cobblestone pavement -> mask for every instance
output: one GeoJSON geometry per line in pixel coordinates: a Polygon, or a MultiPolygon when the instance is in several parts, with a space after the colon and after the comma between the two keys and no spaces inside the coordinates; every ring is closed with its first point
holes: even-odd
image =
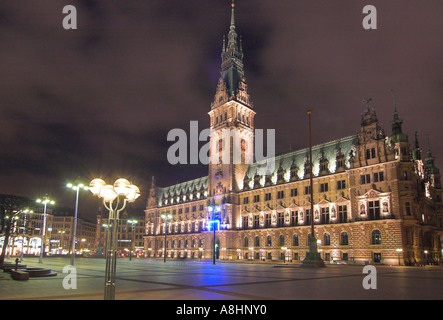
{"type": "MultiPolygon", "coordinates": [[[[208,261],[168,261],[137,259],[130,261],[126,258],[117,261],[116,299],[121,300],[274,300],[329,299],[351,300],[366,299],[443,299],[443,269],[439,267],[424,267],[376,266],[376,289],[364,289],[363,284],[366,275],[362,272],[364,266],[332,265],[318,269],[305,268],[291,264],[266,264],[226,263],[218,262],[214,265],[208,261]]],[[[41,265],[36,258],[25,258],[23,263],[30,267],[46,267],[57,273],[56,277],[40,278],[31,278],[26,281],[14,281],[8,273],[0,272],[0,300],[35,300],[39,299],[50,300],[103,300],[105,259],[76,258],[77,289],[63,289],[63,280],[69,273],[63,273],[63,268],[70,263],[70,258],[46,257],[41,265]]]]}

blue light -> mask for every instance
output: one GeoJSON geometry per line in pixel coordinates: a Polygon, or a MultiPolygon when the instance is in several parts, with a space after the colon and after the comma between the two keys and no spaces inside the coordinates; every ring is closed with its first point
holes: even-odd
{"type": "Polygon", "coordinates": [[[218,220],[211,220],[209,221],[208,221],[206,226],[208,231],[212,230],[211,225],[215,223],[217,223],[217,229],[215,230],[220,230],[220,221],[218,220]]]}

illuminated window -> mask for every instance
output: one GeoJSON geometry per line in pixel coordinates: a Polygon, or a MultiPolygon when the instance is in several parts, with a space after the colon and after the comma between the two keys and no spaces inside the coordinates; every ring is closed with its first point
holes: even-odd
{"type": "Polygon", "coordinates": [[[272,238],[269,234],[269,236],[267,236],[267,246],[272,246],[272,238]]]}
{"type": "Polygon", "coordinates": [[[377,245],[381,244],[381,234],[380,230],[373,230],[372,233],[372,239],[371,244],[377,245]]]}

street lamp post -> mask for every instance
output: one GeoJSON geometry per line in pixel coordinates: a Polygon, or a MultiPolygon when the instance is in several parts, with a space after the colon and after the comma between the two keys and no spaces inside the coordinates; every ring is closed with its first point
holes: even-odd
{"type": "Polygon", "coordinates": [[[41,238],[41,247],[40,258],[39,262],[42,263],[43,263],[43,259],[45,240],[46,220],[46,213],[47,205],[50,204],[52,205],[56,203],[54,201],[49,199],[48,196],[46,196],[42,199],[37,199],[36,202],[39,203],[43,203],[44,206],[43,223],[41,238]]]}
{"type": "Polygon", "coordinates": [[[134,225],[138,223],[138,221],[136,220],[128,220],[127,223],[130,224],[131,224],[131,244],[129,260],[132,261],[132,254],[133,246],[134,230],[134,225]]]}
{"type": "Polygon", "coordinates": [[[107,246],[108,236],[109,224],[102,224],[102,226],[106,229],[105,234],[106,234],[105,237],[105,244],[104,253],[106,254],[104,254],[106,258],[107,246]]]}
{"type": "Polygon", "coordinates": [[[71,265],[74,266],[75,258],[75,248],[76,238],[77,228],[78,210],[78,206],[79,192],[81,189],[85,190],[89,190],[89,188],[83,184],[80,183],[76,185],[70,183],[66,185],[68,186],[67,187],[75,191],[76,191],[75,213],[74,222],[74,228],[72,236],[72,248],[71,265]]]}
{"type": "Polygon", "coordinates": [[[213,232],[213,265],[217,264],[216,263],[216,227],[215,229],[216,214],[220,209],[218,205],[215,205],[214,200],[211,202],[208,201],[208,209],[212,214],[212,220],[209,225],[210,227],[212,224],[213,232]]]}
{"type": "MultiPolygon", "coordinates": [[[[21,256],[20,260],[21,262],[23,261],[24,249],[24,243],[26,235],[26,217],[27,213],[33,213],[33,211],[28,209],[24,210],[23,211],[24,215],[23,230],[23,236],[22,243],[21,256]]],[[[29,249],[29,242],[27,245],[29,249]]]]}
{"type": "Polygon", "coordinates": [[[172,215],[168,213],[166,214],[162,214],[161,217],[162,218],[165,220],[165,233],[164,250],[164,262],[166,262],[166,254],[167,238],[167,220],[171,219],[172,217],[172,215]]]}
{"type": "Polygon", "coordinates": [[[127,202],[133,202],[140,196],[140,192],[138,188],[125,179],[119,179],[112,185],[108,185],[101,179],[95,179],[91,181],[89,188],[93,195],[103,199],[103,204],[109,211],[109,234],[107,238],[106,264],[105,273],[104,300],[114,300],[115,298],[116,261],[117,255],[117,246],[118,234],[117,230],[119,217],[120,212],[125,209],[127,202]]]}
{"type": "Polygon", "coordinates": [[[304,261],[303,262],[303,266],[312,267],[325,267],[324,261],[321,258],[319,252],[318,254],[317,242],[314,231],[314,212],[313,181],[313,175],[312,146],[311,123],[311,117],[312,109],[307,110],[309,121],[309,152],[310,156],[309,160],[310,176],[310,194],[311,216],[311,231],[308,237],[309,252],[308,252],[304,261]]]}

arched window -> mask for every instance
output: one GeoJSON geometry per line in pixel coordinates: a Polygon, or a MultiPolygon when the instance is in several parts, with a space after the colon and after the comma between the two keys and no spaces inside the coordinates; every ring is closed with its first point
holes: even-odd
{"type": "Polygon", "coordinates": [[[324,245],[326,246],[330,245],[330,235],[329,233],[325,233],[324,236],[324,245]]]}
{"type": "Polygon", "coordinates": [[[272,238],[269,234],[269,236],[267,236],[267,246],[272,246],[272,238]]]}
{"type": "Polygon", "coordinates": [[[294,234],[293,237],[293,246],[299,246],[299,238],[298,234],[294,234]]]}
{"type": "Polygon", "coordinates": [[[280,246],[284,246],[285,244],[285,239],[284,235],[280,235],[279,240],[279,244],[280,246]]]}
{"type": "Polygon", "coordinates": [[[257,236],[255,238],[255,247],[260,247],[260,238],[261,237],[257,236]]]}
{"type": "Polygon", "coordinates": [[[381,234],[380,230],[373,230],[372,233],[372,239],[371,244],[377,245],[381,244],[381,234]]]}
{"type": "Polygon", "coordinates": [[[341,245],[348,245],[348,236],[347,232],[342,232],[341,235],[341,245]]]}
{"type": "Polygon", "coordinates": [[[244,240],[244,247],[248,247],[249,245],[249,241],[248,237],[245,237],[244,240]]]}

